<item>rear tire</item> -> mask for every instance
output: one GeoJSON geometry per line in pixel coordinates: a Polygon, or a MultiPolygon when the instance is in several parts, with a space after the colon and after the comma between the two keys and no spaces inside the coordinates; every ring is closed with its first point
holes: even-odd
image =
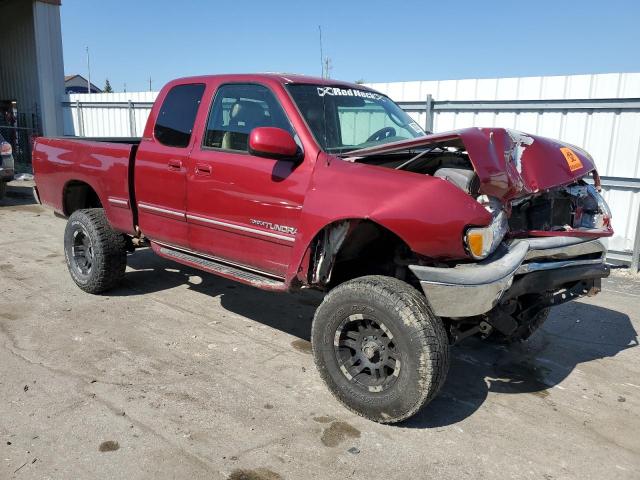
{"type": "Polygon", "coordinates": [[[112,228],[107,219],[103,209],[91,209],[79,210],[73,213],[68,220],[64,237],[64,246],[66,262],[72,278],[79,287],[86,292],[94,294],[101,293],[113,288],[120,283],[124,275],[126,267],[126,237],[112,228]]]}
{"type": "Polygon", "coordinates": [[[7,183],[1,180],[0,181],[0,200],[4,198],[6,195],[7,187],[7,183]]]}
{"type": "Polygon", "coordinates": [[[395,423],[409,418],[435,397],[445,380],[449,364],[449,343],[443,324],[431,311],[423,295],[410,285],[395,278],[380,276],[367,276],[351,280],[336,287],[327,295],[315,313],[312,329],[312,343],[315,363],[322,378],[336,398],[348,408],[358,414],[376,422],[395,423]]]}

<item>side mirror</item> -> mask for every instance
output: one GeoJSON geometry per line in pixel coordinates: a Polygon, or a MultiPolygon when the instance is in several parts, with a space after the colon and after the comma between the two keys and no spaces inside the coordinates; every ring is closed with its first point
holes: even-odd
{"type": "Polygon", "coordinates": [[[298,161],[302,158],[302,153],[291,134],[284,129],[273,127],[257,127],[251,131],[249,139],[249,152],[253,155],[280,160],[298,161]]]}

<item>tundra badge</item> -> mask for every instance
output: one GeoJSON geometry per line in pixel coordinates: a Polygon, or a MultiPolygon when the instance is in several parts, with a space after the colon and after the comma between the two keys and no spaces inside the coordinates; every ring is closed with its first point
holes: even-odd
{"type": "Polygon", "coordinates": [[[283,233],[294,235],[297,233],[297,228],[289,226],[280,225],[265,221],[261,220],[251,219],[250,222],[252,224],[283,233]]]}

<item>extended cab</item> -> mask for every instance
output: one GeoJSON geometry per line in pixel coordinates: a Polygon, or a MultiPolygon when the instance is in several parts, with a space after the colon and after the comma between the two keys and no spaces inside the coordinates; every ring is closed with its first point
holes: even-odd
{"type": "Polygon", "coordinates": [[[396,422],[408,418],[436,395],[448,372],[449,346],[471,335],[508,341],[524,340],[545,321],[551,306],[599,290],[600,279],[608,275],[602,238],[612,235],[610,211],[599,193],[599,180],[593,160],[584,150],[564,143],[503,128],[472,128],[429,136],[388,97],[363,86],[299,76],[267,74],[206,76],[174,80],[161,90],[141,139],[38,138],[35,144],[33,163],[38,195],[42,202],[68,218],[63,246],[72,279],[86,292],[100,293],[116,286],[125,273],[127,252],[148,245],[161,257],[261,288],[282,291],[313,288],[328,292],[314,317],[311,335],[316,366],[330,389],[345,406],[377,422],[396,422]]]}

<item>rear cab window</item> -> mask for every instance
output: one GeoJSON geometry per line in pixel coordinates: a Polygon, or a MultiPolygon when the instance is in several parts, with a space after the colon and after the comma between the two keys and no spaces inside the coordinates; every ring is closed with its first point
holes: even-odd
{"type": "Polygon", "coordinates": [[[205,88],[205,84],[185,84],[173,86],[167,94],[164,100],[157,118],[154,130],[154,136],[159,143],[166,146],[184,148],[189,145],[194,126],[195,120],[202,98],[205,88]]]}

